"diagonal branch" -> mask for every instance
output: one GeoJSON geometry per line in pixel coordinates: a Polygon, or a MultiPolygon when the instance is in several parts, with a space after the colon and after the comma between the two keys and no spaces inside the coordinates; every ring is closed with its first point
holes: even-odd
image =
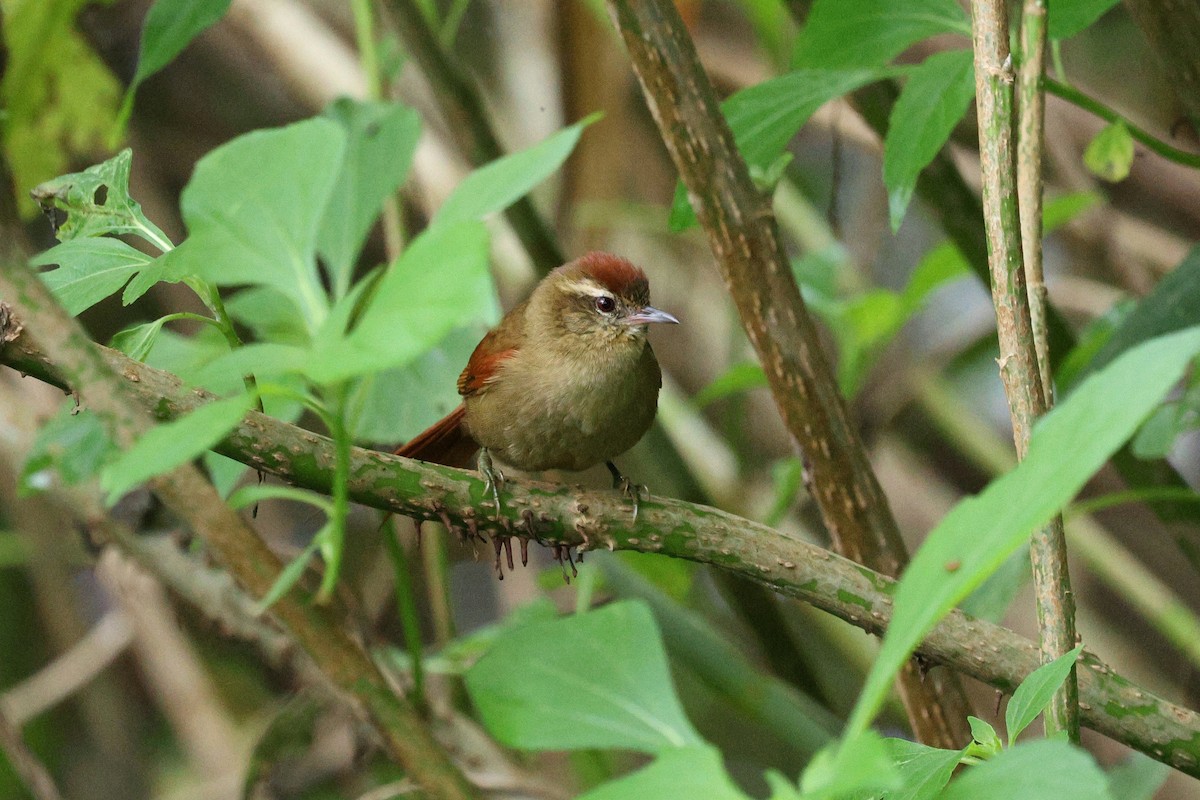
{"type": "MultiPolygon", "coordinates": [[[[804,457],[806,481],[839,552],[885,574],[896,576],[907,562],[907,554],[885,496],[874,475],[819,342],[816,328],[803,302],[782,246],[768,199],[754,186],[692,43],[673,5],[665,0],[609,0],[610,11],[624,39],[648,103],[721,268],[723,276],[767,376],[782,417],[804,457]]],[[[926,743],[956,748],[970,739],[965,720],[967,704],[953,676],[925,677],[912,662],[900,677],[900,689],[915,733],[926,743]]]]}
{"type": "MultiPolygon", "coordinates": [[[[475,474],[355,448],[351,463],[351,496],[356,502],[420,519],[435,519],[458,531],[507,535],[533,532],[541,543],[658,553],[714,565],[811,604],[872,633],[881,635],[891,619],[894,581],[796,537],[716,509],[660,498],[642,503],[637,525],[630,525],[630,507],[617,492],[579,492],[563,485],[509,480],[502,519],[495,520],[483,483],[475,474]]],[[[1086,652],[1079,666],[1081,720],[1085,725],[1190,775],[1200,777],[1200,715],[1143,690],[1086,652]]],[[[931,632],[917,651],[930,663],[943,664],[1009,693],[1039,664],[1038,645],[1014,632],[954,611],[931,632]]],[[[304,487],[328,493],[332,481],[333,445],[329,439],[252,411],[217,448],[218,452],[304,487]]],[[[112,371],[124,376],[135,403],[164,419],[173,419],[215,398],[205,392],[185,388],[177,378],[94,344],[112,371]]],[[[64,388],[68,385],[53,362],[36,350],[27,333],[18,332],[0,351],[0,363],[64,388]]]]}
{"type": "MultiPolygon", "coordinates": [[[[327,610],[308,603],[294,591],[273,607],[276,615],[336,686],[356,700],[379,733],[389,754],[435,797],[467,799],[478,795],[434,740],[424,721],[404,698],[397,696],[364,650],[350,638],[327,610]]],[[[113,441],[125,447],[152,425],[149,415],[138,406],[129,385],[93,345],[76,321],[66,315],[37,276],[19,258],[14,242],[0,242],[0,297],[13,304],[25,324],[36,327],[36,343],[57,359],[56,366],[88,407],[96,413],[113,441]]],[[[196,468],[189,463],[153,480],[153,490],[170,510],[190,525],[234,576],[255,598],[265,596],[280,572],[279,560],[222,499],[196,468]]],[[[0,344],[13,337],[19,331],[9,322],[7,330],[0,330],[0,344]]]]}

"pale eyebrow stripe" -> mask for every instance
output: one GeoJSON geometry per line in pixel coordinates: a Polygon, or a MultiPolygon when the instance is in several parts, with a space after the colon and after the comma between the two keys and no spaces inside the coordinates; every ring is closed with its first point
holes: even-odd
{"type": "Polygon", "coordinates": [[[589,280],[578,280],[569,282],[562,285],[563,290],[576,294],[595,297],[604,296],[613,296],[611,292],[595,283],[589,280]]]}

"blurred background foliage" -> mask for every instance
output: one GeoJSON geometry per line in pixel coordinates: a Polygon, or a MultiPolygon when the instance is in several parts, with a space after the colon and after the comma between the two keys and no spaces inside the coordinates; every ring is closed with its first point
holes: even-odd
{"type": "MultiPolygon", "coordinates": [[[[379,797],[400,778],[365,742],[357,722],[312,692],[284,659],[273,663],[143,577],[92,556],[80,526],[21,485],[34,430],[63,412],[61,395],[5,370],[0,380],[0,612],[0,699],[72,798],[223,797],[379,797]]],[[[560,172],[533,197],[566,253],[611,249],[646,267],[657,304],[685,322],[653,341],[666,375],[658,425],[622,464],[657,494],[708,503],[826,542],[819,517],[803,491],[800,469],[701,233],[671,225],[676,178],[601,2],[584,0],[424,0],[424,11],[481,93],[506,151],[523,149],[595,111],[603,111],[560,172]]],[[[123,88],[136,78],[139,35],[149,0],[0,0],[4,15],[4,143],[35,250],[55,242],[27,191],[43,181],[103,160],[124,145],[136,154],[130,193],[174,242],[185,237],[177,199],[199,157],[242,133],[311,117],[340,96],[367,97],[374,73],[424,120],[412,174],[391,217],[374,231],[359,267],[365,270],[388,259],[390,230],[419,231],[471,167],[430,86],[384,18],[376,20],[374,62],[365,69],[356,46],[369,5],[330,0],[234,0],[225,16],[139,87],[123,133],[118,124],[123,88]]],[[[995,366],[994,316],[988,293],[948,244],[936,198],[920,195],[900,218],[883,182],[883,141],[846,98],[820,106],[762,181],[770,191],[807,300],[823,321],[828,347],[887,494],[912,547],[960,496],[976,491],[1011,462],[1008,415],[995,366]]],[[[876,642],[848,625],[726,574],[652,556],[591,556],[573,581],[545,552],[496,581],[491,558],[427,525],[421,545],[410,525],[402,538],[413,566],[431,695],[462,705],[461,672],[488,649],[498,630],[620,597],[642,597],[654,608],[683,708],[703,738],[719,746],[732,775],[761,797],[765,767],[792,774],[812,750],[791,724],[835,724],[853,702],[876,642]],[[807,721],[780,723],[762,704],[780,686],[813,700],[807,721]]],[[[1194,171],[1134,146],[1080,107],[1050,96],[1046,106],[1047,277],[1051,302],[1094,353],[1122,315],[1181,263],[1200,234],[1200,183],[1194,171]]],[[[1200,652],[1189,638],[1199,606],[1196,523],[1195,510],[1164,520],[1150,505],[1101,503],[1072,518],[1071,540],[1080,629],[1091,648],[1146,687],[1193,708],[1200,699],[1200,652]]],[[[1162,140],[1195,151],[1196,130],[1126,8],[1120,4],[1055,49],[1056,73],[1162,140]]],[[[786,71],[810,4],[775,0],[679,0],[712,82],[726,96],[786,71]]],[[[453,380],[479,332],[459,331],[413,369],[402,377],[382,372],[357,438],[381,446],[407,438],[454,406],[453,380]]],[[[354,512],[343,589],[360,636],[408,671],[414,651],[397,618],[375,513],[354,512]]],[[[1178,395],[1139,435],[1134,451],[1147,459],[1166,457],[1191,484],[1200,478],[1194,429],[1195,389],[1178,395]]],[[[103,343],[128,326],[200,305],[182,285],[161,283],[128,308],[111,297],[82,314],[89,331],[103,343]]],[[[567,797],[642,762],[641,756],[588,749],[571,755],[541,755],[526,765],[567,797]]],[[[1018,559],[971,599],[971,610],[1036,638],[1027,572],[1018,559]]],[[[528,291],[537,271],[506,223],[492,224],[492,265],[501,306],[510,307],[528,291]]],[[[306,506],[264,502],[254,525],[285,558],[302,550],[320,522],[306,506]]],[[[948,158],[972,187],[979,173],[971,110],[948,144],[948,158]]],[[[134,493],[117,511],[142,529],[171,530],[147,495],[134,493]]],[[[949,33],[901,52],[897,64],[915,64],[968,41],[949,33]]],[[[171,324],[158,363],[171,364],[172,346],[200,332],[184,320],[171,324]]],[[[1156,797],[1196,797],[1196,782],[1173,774],[1156,797]]],[[[1113,742],[1092,735],[1084,741],[1106,765],[1126,756],[1113,742]]],[[[1125,486],[1107,470],[1088,487],[1093,500],[1125,486]]],[[[0,761],[0,797],[23,797],[21,787],[0,761]]],[[[991,688],[970,686],[977,710],[999,707],[991,688]]],[[[904,714],[893,707],[883,725],[902,733],[904,714]]],[[[1167,299],[1188,298],[1193,268],[1167,299]]],[[[606,485],[604,470],[568,480],[606,485]]],[[[254,320],[252,302],[235,317],[254,320]]]]}

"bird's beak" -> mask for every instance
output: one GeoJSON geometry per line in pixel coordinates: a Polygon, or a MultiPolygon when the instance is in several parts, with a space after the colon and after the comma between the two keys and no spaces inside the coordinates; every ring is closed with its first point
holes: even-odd
{"type": "Polygon", "coordinates": [[[624,319],[627,324],[634,325],[652,323],[668,323],[679,324],[679,320],[671,314],[647,305],[624,319]]]}

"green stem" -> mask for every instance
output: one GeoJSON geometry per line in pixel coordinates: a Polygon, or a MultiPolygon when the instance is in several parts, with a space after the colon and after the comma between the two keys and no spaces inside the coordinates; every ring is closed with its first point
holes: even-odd
{"type": "Polygon", "coordinates": [[[1134,489],[1112,493],[1080,501],[1072,505],[1067,512],[1069,516],[1092,514],[1100,510],[1120,505],[1132,503],[1178,502],[1191,503],[1200,503],[1200,494],[1188,488],[1169,487],[1150,489],[1134,489]]]}
{"type": "Polygon", "coordinates": [[[434,631],[434,640],[440,648],[455,638],[456,634],[452,611],[449,577],[449,565],[448,532],[439,524],[431,523],[426,525],[423,533],[422,550],[427,591],[434,631]]]}
{"type": "Polygon", "coordinates": [[[378,52],[375,39],[375,23],[373,13],[373,5],[371,0],[350,0],[355,26],[356,45],[358,50],[360,66],[366,82],[366,90],[368,98],[377,99],[382,96],[378,52]]]}
{"type": "Polygon", "coordinates": [[[427,708],[425,688],[424,650],[420,618],[413,585],[412,566],[404,546],[400,539],[398,522],[394,516],[389,516],[383,537],[393,568],[396,600],[399,617],[411,663],[413,687],[410,699],[419,710],[427,708]]]}
{"type": "Polygon", "coordinates": [[[333,504],[326,535],[328,540],[322,544],[322,552],[326,561],[326,569],[317,598],[318,603],[327,603],[332,598],[340,572],[345,545],[345,533],[349,507],[349,492],[348,485],[350,473],[351,435],[345,423],[345,417],[348,394],[348,385],[343,383],[332,388],[333,401],[327,420],[334,445],[334,469],[331,489],[333,504]]]}
{"type": "Polygon", "coordinates": [[[1045,91],[1055,95],[1111,123],[1123,122],[1133,138],[1141,143],[1153,152],[1171,161],[1200,170],[1200,154],[1190,153],[1171,146],[1149,133],[1106,105],[1073,87],[1047,76],[1043,76],[1042,80],[1045,91]]]}

